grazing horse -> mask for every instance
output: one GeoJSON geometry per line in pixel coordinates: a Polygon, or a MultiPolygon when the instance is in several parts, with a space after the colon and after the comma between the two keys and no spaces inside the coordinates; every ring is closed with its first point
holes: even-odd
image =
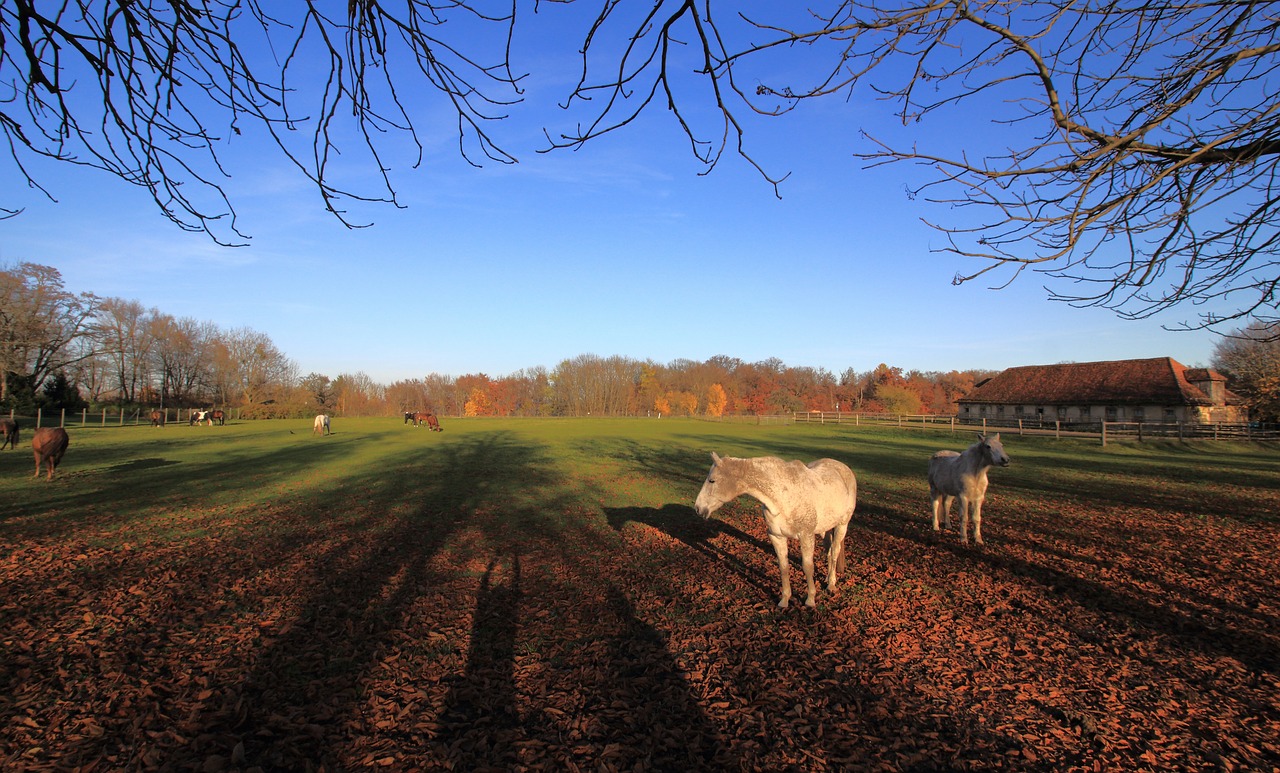
{"type": "Polygon", "coordinates": [[[775,457],[741,458],[721,457],[712,452],[713,464],[694,504],[695,511],[706,518],[725,503],[742,495],[749,495],[762,503],[768,534],[777,556],[781,577],[780,609],[787,607],[791,596],[788,556],[788,539],[799,539],[807,589],[806,607],[816,607],[813,558],[816,535],[829,534],[827,586],[829,592],[835,590],[837,566],[844,565],[843,544],[849,522],[856,506],[856,477],[844,463],[830,459],[820,459],[807,465],[798,461],[787,462],[775,457]]]}
{"type": "Polygon", "coordinates": [[[19,439],[19,428],[17,422],[10,418],[0,419],[0,435],[3,435],[3,444],[0,444],[0,451],[7,447],[16,449],[17,443],[19,439]]]}
{"type": "Polygon", "coordinates": [[[208,415],[209,416],[210,426],[215,422],[217,422],[219,426],[225,425],[225,414],[223,410],[219,409],[211,410],[208,415]]]}
{"type": "Polygon", "coordinates": [[[413,414],[414,421],[414,425],[418,426],[422,423],[426,423],[430,431],[443,431],[436,416],[430,412],[419,412],[413,414]]]}
{"type": "Polygon", "coordinates": [[[416,428],[417,422],[416,418],[417,414],[413,412],[404,412],[404,423],[406,424],[413,423],[416,428]]]}
{"type": "Polygon", "coordinates": [[[319,434],[324,435],[331,434],[330,421],[330,417],[324,414],[320,414],[315,417],[313,427],[313,434],[319,434]]]}
{"type": "Polygon", "coordinates": [[[212,426],[212,420],[210,417],[210,412],[201,410],[192,413],[189,424],[192,426],[202,423],[212,426]]]}
{"type": "Polygon", "coordinates": [[[934,532],[940,531],[939,522],[940,515],[946,527],[950,527],[950,509],[953,499],[958,498],[961,522],[961,541],[968,543],[968,522],[972,516],[975,543],[984,545],[981,533],[981,511],[988,483],[987,470],[993,466],[1007,467],[1011,460],[1004,450],[998,433],[990,437],[979,433],[977,441],[961,453],[948,450],[937,451],[930,459],[928,474],[934,532]]]}
{"type": "Polygon", "coordinates": [[[34,454],[35,464],[35,477],[39,478],[42,461],[46,467],[47,479],[51,480],[55,470],[69,444],[69,436],[63,428],[44,427],[36,429],[31,443],[34,454]]]}
{"type": "Polygon", "coordinates": [[[159,410],[152,410],[149,415],[151,426],[156,427],[160,427],[164,426],[166,419],[166,413],[159,410]]]}

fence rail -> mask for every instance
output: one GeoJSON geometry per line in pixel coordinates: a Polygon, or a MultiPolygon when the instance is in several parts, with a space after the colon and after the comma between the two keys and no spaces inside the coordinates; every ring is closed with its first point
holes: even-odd
{"type": "Polygon", "coordinates": [[[1160,438],[1172,438],[1180,440],[1204,439],[1246,441],[1280,441],[1280,426],[1251,423],[1215,423],[1209,424],[1162,422],[1079,422],[1049,421],[1037,419],[965,420],[949,415],[874,414],[814,411],[794,413],[795,423],[846,424],[880,426],[892,426],[904,429],[947,429],[953,432],[959,428],[1015,432],[1019,434],[1098,439],[1104,446],[1110,441],[1126,439],[1142,440],[1160,438]]]}
{"type": "Polygon", "coordinates": [[[37,428],[46,426],[51,427],[123,426],[127,425],[150,424],[150,414],[152,410],[163,411],[165,418],[164,423],[177,423],[186,422],[194,409],[182,408],[164,408],[154,408],[128,409],[124,410],[105,408],[92,411],[86,409],[68,412],[64,409],[45,413],[41,408],[30,414],[18,413],[11,408],[7,418],[18,420],[25,427],[37,428]]]}

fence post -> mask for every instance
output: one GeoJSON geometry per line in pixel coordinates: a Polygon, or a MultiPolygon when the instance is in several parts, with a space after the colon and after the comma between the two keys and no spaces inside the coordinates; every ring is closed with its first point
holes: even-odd
{"type": "Polygon", "coordinates": [[[87,422],[87,407],[82,409],[82,428],[86,426],[87,422]]]}
{"type": "Polygon", "coordinates": [[[65,407],[61,409],[61,411],[59,427],[65,427],[66,411],[65,407]]]}
{"type": "Polygon", "coordinates": [[[37,408],[36,428],[40,428],[42,421],[42,408],[37,408]]]}
{"type": "Polygon", "coordinates": [[[950,426],[951,434],[954,435],[955,431],[956,418],[954,415],[950,417],[950,426]]]}
{"type": "Polygon", "coordinates": [[[1019,436],[1022,436],[1024,433],[1024,426],[1023,419],[1019,417],[1018,422],[1019,436]]]}
{"type": "Polygon", "coordinates": [[[1103,447],[1106,447],[1107,443],[1107,424],[1104,420],[1101,424],[1101,442],[1103,447]]]}
{"type": "Polygon", "coordinates": [[[120,410],[119,419],[119,425],[122,426],[124,425],[124,410],[122,405],[120,410]]]}
{"type": "Polygon", "coordinates": [[[1055,420],[1055,439],[1060,441],[1061,420],[1055,420]]]}

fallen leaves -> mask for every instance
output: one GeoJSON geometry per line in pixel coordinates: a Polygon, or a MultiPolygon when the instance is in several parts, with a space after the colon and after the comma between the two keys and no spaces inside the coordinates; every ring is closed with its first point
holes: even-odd
{"type": "MultiPolygon", "coordinates": [[[[848,567],[835,594],[820,590],[817,610],[775,608],[778,570],[755,505],[731,504],[709,524],[683,506],[608,508],[568,501],[551,514],[459,499],[442,510],[384,505],[367,493],[327,509],[220,510],[173,516],[165,535],[139,530],[117,544],[91,524],[67,538],[16,536],[0,545],[0,765],[5,769],[150,770],[552,769],[559,770],[708,769],[1267,769],[1280,764],[1275,728],[1280,722],[1280,552],[1274,523],[1185,518],[1130,503],[1096,508],[1006,496],[988,506],[989,545],[978,549],[932,533],[918,507],[868,483],[848,543],[848,567]]],[[[803,586],[798,561],[793,561],[793,587],[803,586]]]]}

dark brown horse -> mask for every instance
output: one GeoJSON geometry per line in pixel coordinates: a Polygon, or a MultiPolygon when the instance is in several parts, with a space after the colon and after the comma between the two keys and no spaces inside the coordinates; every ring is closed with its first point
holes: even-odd
{"type": "Polygon", "coordinates": [[[19,439],[19,428],[17,422],[10,418],[0,419],[0,435],[3,435],[3,444],[0,444],[0,451],[7,447],[15,448],[19,439]]]}
{"type": "Polygon", "coordinates": [[[47,478],[51,480],[58,465],[69,444],[69,437],[65,429],[44,427],[36,429],[31,444],[33,449],[35,461],[35,477],[39,477],[42,461],[47,472],[47,478]]]}
{"type": "Polygon", "coordinates": [[[153,410],[149,415],[151,426],[156,427],[161,427],[165,425],[166,419],[166,413],[159,410],[153,410]]]}
{"type": "Polygon", "coordinates": [[[215,422],[222,427],[225,423],[225,414],[223,410],[219,409],[215,409],[209,412],[208,416],[211,422],[215,422]]]}

